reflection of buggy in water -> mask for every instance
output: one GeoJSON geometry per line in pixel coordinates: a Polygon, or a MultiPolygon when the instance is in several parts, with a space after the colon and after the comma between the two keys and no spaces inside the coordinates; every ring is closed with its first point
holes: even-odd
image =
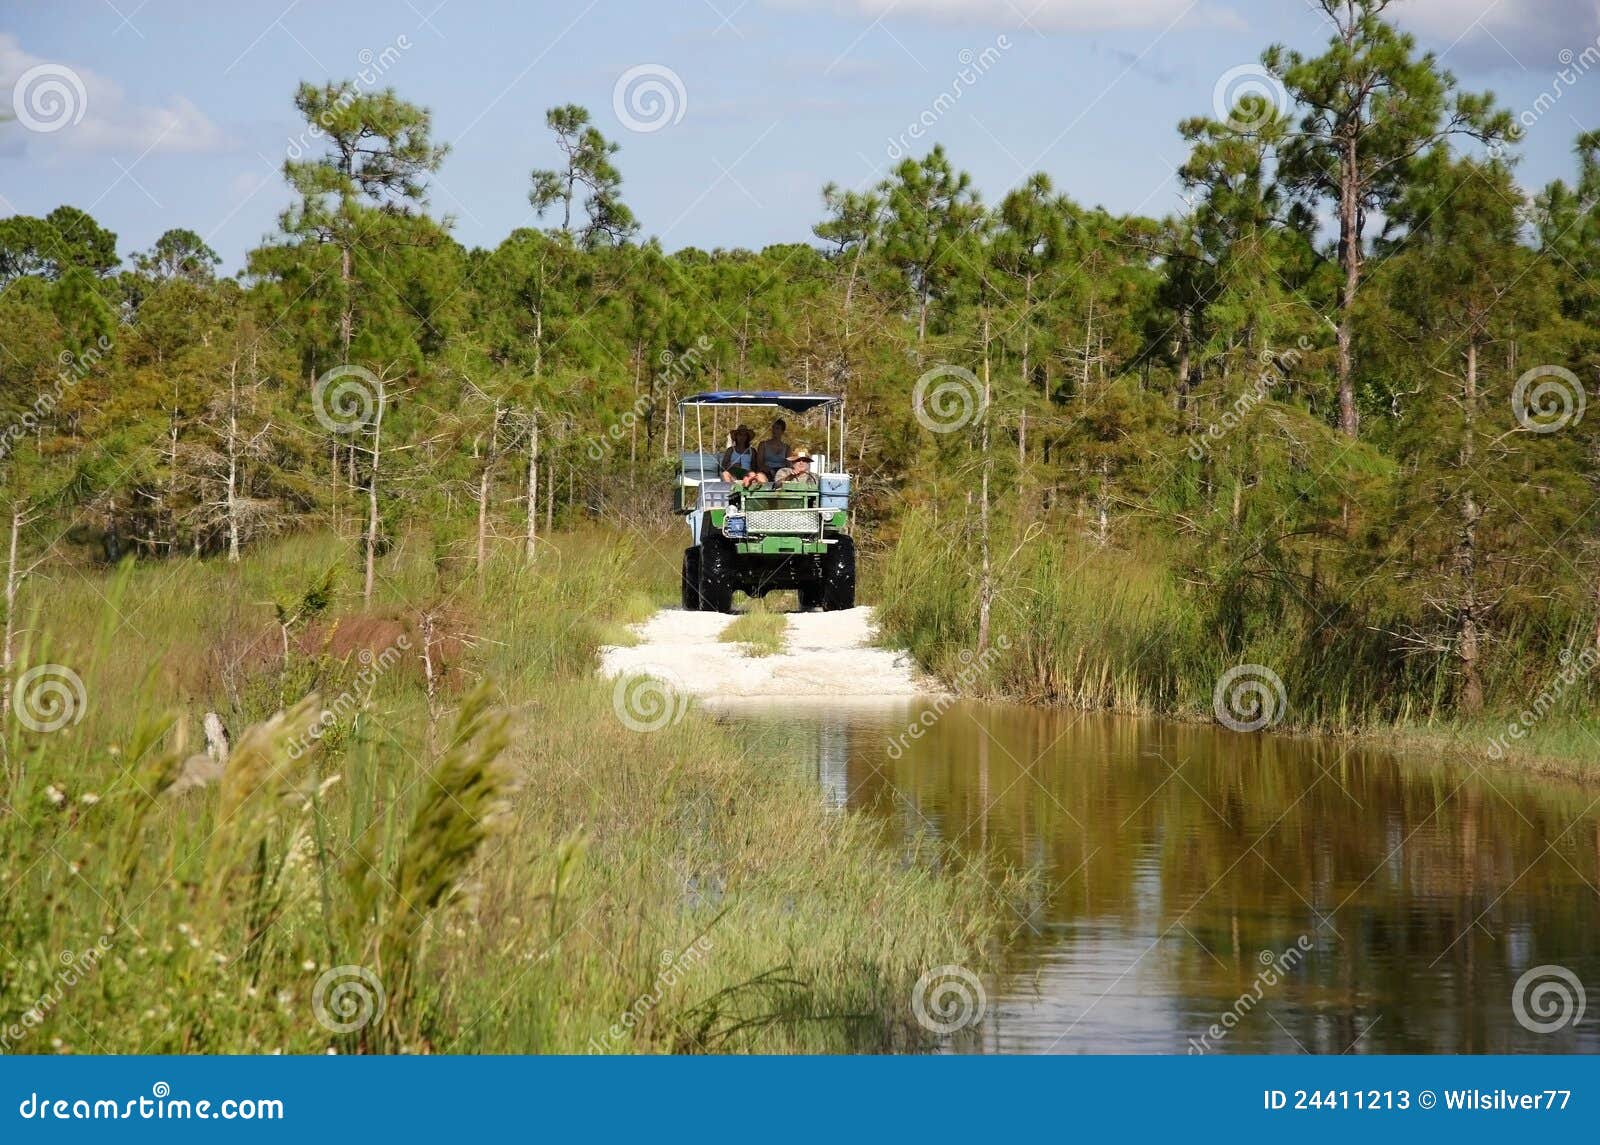
{"type": "Polygon", "coordinates": [[[772,590],[797,589],[802,609],[846,610],[855,604],[855,550],[848,529],[851,479],[834,460],[844,454],[844,400],[837,396],[746,391],[718,391],[694,395],[677,402],[680,456],[674,509],[686,518],[693,539],[683,556],[682,604],[685,609],[730,612],[735,591],[762,598],[772,590]],[[722,452],[743,410],[775,410],[798,417],[816,415],[826,445],[823,452],[811,455],[812,479],[746,485],[723,479],[722,452]],[[692,414],[695,450],[686,449],[692,414]]]}
{"type": "Polygon", "coordinates": [[[848,773],[849,749],[848,725],[842,718],[824,716],[818,724],[818,780],[825,808],[837,810],[846,808],[850,792],[848,773]]]}

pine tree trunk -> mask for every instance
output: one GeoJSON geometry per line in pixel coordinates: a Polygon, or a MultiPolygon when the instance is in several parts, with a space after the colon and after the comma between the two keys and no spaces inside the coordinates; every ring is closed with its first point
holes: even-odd
{"type": "Polygon", "coordinates": [[[1480,669],[1480,638],[1476,581],[1476,527],[1479,515],[1475,495],[1470,483],[1475,453],[1478,342],[1475,332],[1469,339],[1467,349],[1466,374],[1463,392],[1463,432],[1460,451],[1462,473],[1469,478],[1462,485],[1460,537],[1457,554],[1457,573],[1460,583],[1458,650],[1463,679],[1462,706],[1463,714],[1474,715],[1482,710],[1484,700],[1480,669]]]}
{"type": "Polygon", "coordinates": [[[981,451],[983,462],[980,492],[980,525],[981,569],[978,635],[978,655],[984,654],[989,648],[993,588],[991,574],[989,492],[991,472],[990,435],[988,408],[991,396],[989,343],[990,337],[989,317],[986,310],[983,317],[983,401],[979,416],[981,420],[981,451]]]}
{"type": "Polygon", "coordinates": [[[1094,326],[1094,297],[1091,291],[1085,337],[1079,399],[1081,403],[1086,402],[1088,393],[1090,372],[1091,354],[1094,326]]]}
{"type": "Polygon", "coordinates": [[[373,427],[372,461],[368,490],[368,519],[365,545],[364,606],[370,608],[375,582],[375,566],[379,524],[378,486],[381,454],[381,429],[386,397],[383,380],[380,376],[377,387],[377,404],[373,427]]]}
{"type": "MultiPolygon", "coordinates": [[[[1025,398],[1028,391],[1030,375],[1030,333],[1032,302],[1031,295],[1033,275],[1030,273],[1025,276],[1024,309],[1022,320],[1022,338],[1020,372],[1020,391],[1025,398]]],[[[1048,402],[1048,392],[1044,396],[1048,402]]]]}
{"type": "Polygon", "coordinates": [[[534,378],[539,380],[542,370],[542,306],[534,310],[535,324],[535,339],[534,378]]]}
{"type": "Polygon", "coordinates": [[[240,535],[237,490],[238,471],[237,452],[238,427],[237,420],[237,358],[230,367],[230,389],[229,422],[227,443],[228,455],[228,468],[225,499],[229,541],[228,557],[229,563],[237,563],[240,558],[240,535]]]}
{"type": "Polygon", "coordinates": [[[348,364],[350,360],[350,350],[353,337],[353,312],[354,306],[352,285],[353,281],[353,264],[351,247],[346,244],[341,246],[341,280],[344,290],[343,304],[341,309],[340,324],[343,364],[348,364]]]}
{"type": "Polygon", "coordinates": [[[477,498],[477,518],[475,564],[476,569],[481,576],[486,560],[486,551],[490,473],[489,466],[486,462],[480,473],[477,498]]]}
{"type": "Polygon", "coordinates": [[[0,647],[0,717],[9,717],[11,708],[12,674],[14,663],[14,647],[16,604],[19,584],[18,561],[20,531],[23,513],[20,503],[12,502],[5,593],[5,618],[3,643],[0,647]]]}
{"type": "Polygon", "coordinates": [[[536,413],[531,420],[529,443],[526,492],[527,508],[525,543],[525,560],[531,564],[536,557],[538,505],[537,499],[539,456],[539,431],[536,413]]]}
{"type": "Polygon", "coordinates": [[[1355,438],[1359,430],[1359,416],[1355,405],[1353,389],[1352,328],[1354,306],[1360,282],[1361,263],[1360,209],[1356,143],[1353,138],[1346,146],[1340,184],[1340,256],[1344,271],[1344,280],[1341,291],[1337,332],[1337,370],[1340,428],[1348,437],[1355,438]]]}
{"type": "MultiPolygon", "coordinates": [[[[167,547],[169,556],[177,554],[179,541],[179,524],[177,510],[178,472],[178,453],[179,433],[177,416],[178,412],[174,407],[169,424],[169,469],[167,487],[167,503],[166,507],[168,531],[167,547]]],[[[151,555],[155,555],[156,547],[154,536],[152,536],[151,555]]]]}
{"type": "MultiPolygon", "coordinates": [[[[1189,404],[1191,361],[1191,331],[1192,321],[1190,312],[1186,307],[1180,315],[1180,352],[1177,383],[1177,410],[1185,413],[1189,404]]],[[[1186,419],[1186,424],[1192,425],[1195,420],[1191,417],[1186,419]]]]}
{"type": "Polygon", "coordinates": [[[494,408],[490,442],[479,478],[476,548],[476,568],[480,576],[486,564],[490,496],[493,472],[498,452],[498,430],[500,418],[500,411],[498,401],[494,408]]]}
{"type": "Polygon", "coordinates": [[[637,464],[637,434],[640,379],[643,356],[643,346],[636,340],[634,360],[633,403],[630,409],[631,416],[630,431],[630,464],[637,464]]]}

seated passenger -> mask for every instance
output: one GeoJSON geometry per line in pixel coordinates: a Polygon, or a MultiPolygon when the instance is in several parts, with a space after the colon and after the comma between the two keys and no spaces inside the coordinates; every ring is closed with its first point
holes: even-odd
{"type": "Polygon", "coordinates": [[[722,455],[720,462],[722,480],[748,488],[766,483],[766,477],[756,466],[754,449],[751,444],[753,434],[747,425],[739,424],[731,433],[732,442],[722,455]]]}
{"type": "Polygon", "coordinates": [[[757,445],[756,456],[756,468],[760,470],[769,478],[773,478],[786,464],[790,448],[784,437],[786,430],[786,422],[780,418],[773,421],[769,437],[757,445]]]}
{"type": "Polygon", "coordinates": [[[802,449],[787,457],[788,465],[776,473],[775,482],[778,487],[803,488],[818,488],[818,479],[810,468],[812,458],[802,449]]]}

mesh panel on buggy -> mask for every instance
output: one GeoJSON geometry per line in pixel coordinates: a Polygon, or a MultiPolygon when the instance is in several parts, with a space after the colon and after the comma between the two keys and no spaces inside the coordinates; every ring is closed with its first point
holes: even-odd
{"type": "Polygon", "coordinates": [[[751,510],[745,514],[747,533],[754,534],[770,533],[775,534],[813,534],[819,532],[821,516],[816,510],[796,509],[751,510]]]}

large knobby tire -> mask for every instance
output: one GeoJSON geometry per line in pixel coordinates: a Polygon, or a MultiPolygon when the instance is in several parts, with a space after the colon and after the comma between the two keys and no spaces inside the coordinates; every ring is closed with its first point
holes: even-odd
{"type": "Polygon", "coordinates": [[[732,567],[736,553],[733,544],[719,534],[711,534],[701,542],[699,561],[699,588],[700,606],[702,610],[729,613],[733,611],[734,580],[732,567]]]}
{"type": "Polygon", "coordinates": [[[824,586],[820,581],[815,583],[805,583],[798,586],[799,607],[800,611],[810,611],[824,607],[824,586]]]}
{"type": "Polygon", "coordinates": [[[829,547],[823,558],[822,606],[827,611],[846,610],[855,607],[856,564],[853,540],[848,537],[840,537],[829,547]]]}
{"type": "Polygon", "coordinates": [[[699,577],[700,577],[700,549],[696,546],[685,549],[683,557],[681,598],[682,608],[687,611],[697,611],[701,609],[699,577]]]}

